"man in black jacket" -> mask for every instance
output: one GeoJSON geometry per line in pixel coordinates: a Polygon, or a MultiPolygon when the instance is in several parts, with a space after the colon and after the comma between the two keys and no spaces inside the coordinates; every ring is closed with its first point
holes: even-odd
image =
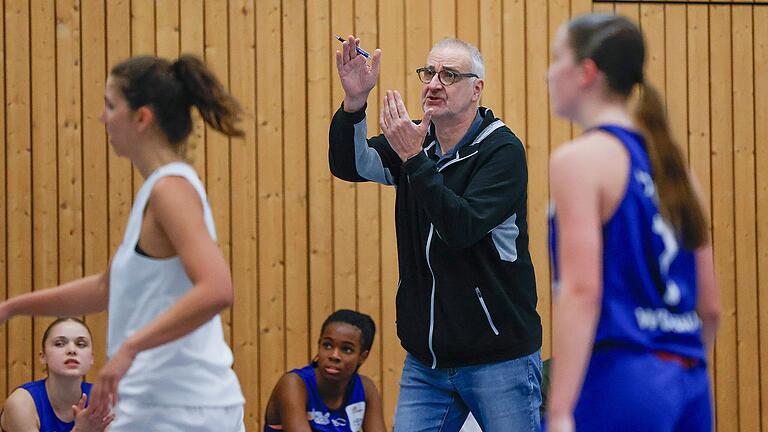
{"type": "Polygon", "coordinates": [[[369,65],[357,49],[360,40],[349,37],[335,59],[346,98],[330,124],[329,168],[336,177],[349,181],[374,181],[396,187],[396,225],[400,280],[396,301],[398,336],[407,352],[395,420],[395,431],[458,430],[470,410],[485,432],[539,430],[541,322],[535,308],[537,300],[533,267],[528,249],[527,220],[527,171],[523,144],[489,109],[478,106],[484,84],[482,56],[474,46],[456,39],[446,39],[432,47],[425,66],[416,70],[423,84],[421,95],[424,116],[421,122],[412,121],[398,92],[387,90],[379,120],[383,134],[367,139],[366,102],[378,77],[381,52],[376,50],[369,65]]]}

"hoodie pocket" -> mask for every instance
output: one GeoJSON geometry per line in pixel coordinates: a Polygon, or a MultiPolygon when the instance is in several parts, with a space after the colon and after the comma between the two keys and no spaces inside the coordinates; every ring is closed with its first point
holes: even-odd
{"type": "Polygon", "coordinates": [[[479,287],[475,287],[475,291],[480,304],[486,316],[487,321],[491,329],[495,335],[499,335],[499,332],[494,323],[488,308],[485,302],[479,287]]]}

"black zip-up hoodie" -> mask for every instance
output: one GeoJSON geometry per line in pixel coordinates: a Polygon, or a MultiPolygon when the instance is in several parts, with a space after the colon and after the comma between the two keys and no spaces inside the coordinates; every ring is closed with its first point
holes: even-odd
{"type": "Polygon", "coordinates": [[[424,151],[403,163],[382,135],[367,139],[365,108],[355,113],[345,113],[342,106],[333,117],[329,135],[329,164],[333,175],[346,181],[373,181],[396,186],[396,226],[400,281],[396,297],[397,331],[403,347],[421,361],[433,367],[456,367],[509,360],[530,354],[541,348],[541,323],[536,308],[537,299],[534,272],[528,248],[527,205],[527,171],[524,148],[520,140],[487,108],[480,107],[481,125],[469,142],[462,145],[452,159],[439,161],[435,151],[437,144],[432,126],[423,144],[424,151]]]}

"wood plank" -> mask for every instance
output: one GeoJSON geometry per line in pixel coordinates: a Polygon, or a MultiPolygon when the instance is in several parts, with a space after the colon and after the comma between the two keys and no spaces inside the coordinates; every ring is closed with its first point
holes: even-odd
{"type": "MultiPolygon", "coordinates": [[[[355,247],[357,252],[357,306],[358,310],[371,316],[379,329],[381,328],[381,291],[380,244],[380,186],[374,183],[362,183],[357,186],[357,239],[355,247]]],[[[378,41],[378,34],[376,0],[355,0],[355,21],[354,26],[358,35],[364,40],[378,41]]],[[[382,389],[381,370],[382,349],[381,344],[381,334],[376,339],[361,372],[373,380],[378,389],[382,389]]],[[[378,107],[374,104],[367,109],[372,119],[378,118],[378,107]]],[[[377,100],[378,86],[372,93],[371,100],[377,100]]],[[[417,111],[410,115],[417,118],[421,113],[417,111]]]]}
{"type": "MultiPolygon", "coordinates": [[[[538,310],[541,316],[543,329],[542,358],[551,358],[552,348],[553,315],[552,310],[552,285],[550,279],[537,279],[538,290],[538,310]]],[[[554,113],[547,98],[547,104],[541,103],[541,109],[546,108],[549,115],[548,121],[549,125],[549,139],[547,151],[547,160],[554,149],[571,139],[572,134],[571,123],[554,113]]],[[[570,13],[570,2],[566,0],[551,0],[549,4],[548,23],[548,41],[547,46],[551,47],[558,31],[564,23],[568,21],[570,13]]],[[[544,270],[551,275],[551,271],[548,246],[541,259],[534,263],[535,268],[544,270]]],[[[539,174],[529,169],[529,189],[534,182],[548,181],[548,168],[539,174]]],[[[551,200],[547,189],[546,195],[541,199],[546,199],[546,205],[551,200]]],[[[545,238],[548,231],[544,231],[545,238]]]]}
{"type": "Polygon", "coordinates": [[[664,5],[664,24],[665,28],[664,49],[664,82],[667,111],[673,136],[677,141],[687,160],[688,156],[688,86],[687,61],[688,57],[687,50],[687,11],[685,5],[664,5]]]}
{"type": "Polygon", "coordinates": [[[611,14],[615,13],[615,4],[613,3],[603,3],[593,2],[592,7],[592,12],[602,13],[606,13],[611,14]]]}
{"type": "Polygon", "coordinates": [[[283,142],[282,104],[282,62],[264,61],[272,56],[276,47],[281,45],[281,21],[280,0],[260,0],[256,3],[256,58],[261,61],[256,61],[256,105],[258,218],[259,298],[258,304],[259,332],[260,359],[259,364],[259,398],[258,413],[264,413],[273,386],[285,370],[285,339],[284,322],[285,318],[284,239],[283,151],[281,146],[272,144],[283,142]]]}
{"type": "MultiPolygon", "coordinates": [[[[30,9],[28,1],[6,2],[4,16],[6,34],[14,35],[13,42],[5,45],[5,76],[6,100],[5,110],[7,126],[6,133],[6,185],[8,190],[6,211],[7,225],[7,295],[11,297],[32,291],[32,204],[31,158],[30,79],[30,9]]],[[[8,342],[8,386],[10,390],[32,379],[32,361],[35,350],[32,338],[32,320],[28,317],[17,317],[7,322],[8,342]]]]}
{"type": "MultiPolygon", "coordinates": [[[[121,242],[133,200],[132,181],[132,165],[129,159],[119,157],[110,148],[108,167],[109,244],[111,253],[114,253],[121,242]]],[[[106,37],[107,41],[106,52],[108,71],[131,55],[131,39],[125,36],[131,34],[130,7],[130,0],[108,0],[106,14],[107,24],[106,37]]]]}
{"type": "Polygon", "coordinates": [[[155,8],[155,40],[154,44],[156,48],[155,52],[157,56],[167,59],[172,62],[179,56],[180,48],[179,0],[156,0],[154,4],[155,8]]]}
{"type": "MultiPolygon", "coordinates": [[[[337,107],[341,104],[340,100],[330,98],[331,81],[339,79],[333,62],[326,67],[311,67],[307,69],[307,86],[308,106],[313,107],[308,112],[308,123],[307,127],[309,168],[308,175],[310,266],[310,338],[319,338],[322,322],[333,310],[333,276],[331,175],[329,170],[327,153],[329,120],[337,107]]],[[[343,29],[336,30],[330,28],[330,3],[326,0],[309,0],[307,4],[307,16],[312,18],[307,20],[307,65],[322,65],[332,61],[334,52],[341,49],[338,42],[330,39],[332,34],[344,33],[343,29]]]]}
{"type": "MultiPolygon", "coordinates": [[[[307,363],[312,356],[316,336],[309,333],[309,274],[308,253],[309,249],[308,218],[307,172],[308,167],[307,152],[307,60],[305,55],[284,56],[282,73],[283,81],[283,124],[285,212],[285,344],[285,370],[307,363]]],[[[306,53],[306,6],[304,0],[287,0],[283,2],[282,25],[282,44],[285,52],[306,53]]]]}
{"type": "Polygon", "coordinates": [[[526,62],[524,57],[526,50],[526,16],[525,12],[526,2],[522,0],[505,0],[502,7],[503,33],[503,56],[504,60],[503,69],[503,101],[504,121],[517,136],[522,140],[523,144],[527,146],[527,111],[526,96],[527,92],[526,85],[526,62]]]}
{"type": "Polygon", "coordinates": [[[480,22],[479,13],[480,6],[479,0],[460,0],[456,5],[456,37],[472,44],[476,46],[480,46],[479,31],[480,22]]]}
{"type": "Polygon", "coordinates": [[[485,82],[482,95],[481,104],[491,109],[497,117],[504,119],[504,110],[503,95],[504,91],[502,45],[503,30],[502,25],[502,0],[481,0],[480,9],[480,19],[483,24],[480,30],[480,48],[485,64],[485,82]]]}
{"type": "Polygon", "coordinates": [[[717,409],[717,430],[738,430],[738,383],[736,303],[735,282],[733,150],[731,145],[733,137],[732,69],[730,6],[688,6],[688,39],[689,65],[712,65],[709,74],[699,67],[689,69],[689,99],[690,131],[689,142],[691,166],[703,185],[711,185],[714,257],[717,281],[721,291],[722,314],[715,351],[715,405],[717,409]],[[711,119],[717,119],[711,126],[711,183],[704,175],[710,171],[705,165],[708,159],[707,142],[710,119],[704,111],[711,111],[711,119]],[[711,102],[702,98],[711,91],[711,102]],[[707,75],[715,85],[710,87],[707,75]],[[711,58],[707,58],[708,44],[711,58]]]}
{"type": "MultiPolygon", "coordinates": [[[[3,149],[0,153],[0,202],[7,210],[8,204],[7,182],[8,174],[6,167],[8,160],[8,145],[6,133],[6,116],[7,108],[5,87],[3,84],[0,88],[0,143],[3,149]]],[[[9,370],[8,351],[9,334],[7,325],[0,325],[0,390],[8,394],[14,389],[8,389],[8,374],[9,370]]],[[[0,298],[4,299],[8,298],[8,259],[7,250],[8,238],[6,229],[1,229],[0,234],[0,245],[5,246],[0,248],[0,269],[6,277],[0,277],[0,298]]],[[[6,77],[5,20],[0,18],[0,66],[0,82],[6,83],[6,77]]],[[[0,211],[0,226],[7,227],[7,211],[0,211]]],[[[0,10],[5,12],[5,8],[1,6],[0,10]]]]}
{"type": "Polygon", "coordinates": [[[232,141],[231,149],[232,195],[231,213],[233,233],[231,255],[235,296],[238,300],[234,303],[233,344],[235,359],[235,370],[240,380],[245,398],[249,402],[245,414],[245,425],[247,429],[258,429],[263,412],[259,412],[260,403],[259,366],[260,362],[259,317],[255,311],[259,311],[259,284],[258,215],[257,206],[258,202],[256,130],[255,31],[254,4],[252,0],[229,1],[229,34],[230,88],[233,95],[242,105],[245,120],[242,125],[246,139],[232,141]]]}
{"type": "Polygon", "coordinates": [[[653,85],[658,90],[662,97],[666,99],[666,79],[664,67],[667,61],[666,57],[665,42],[665,16],[664,5],[654,4],[640,4],[640,25],[646,41],[646,56],[645,79],[653,85]]]}
{"type": "MultiPolygon", "coordinates": [[[[755,158],[756,166],[755,171],[757,230],[757,269],[768,269],[768,147],[764,145],[768,140],[768,8],[757,6],[754,10],[754,36],[755,126],[755,158]]],[[[760,365],[763,365],[760,370],[759,390],[762,401],[768,396],[768,381],[765,377],[762,367],[768,363],[768,296],[758,294],[760,365]]],[[[764,293],[768,288],[768,272],[758,270],[757,293],[764,293]]],[[[768,425],[768,407],[762,404],[760,413],[762,430],[766,429],[768,425]]]]}
{"type": "MultiPolygon", "coordinates": [[[[156,55],[156,45],[155,0],[130,0],[130,9],[131,25],[130,30],[131,40],[131,56],[148,55],[156,55]]],[[[144,180],[138,170],[134,167],[132,171],[132,196],[136,195],[144,180]]]]}
{"type": "Polygon", "coordinates": [[[591,12],[592,10],[592,6],[593,2],[590,0],[571,0],[571,17],[574,17],[591,12]]]}
{"type": "MultiPolygon", "coordinates": [[[[84,221],[83,262],[85,275],[105,272],[109,261],[108,164],[109,145],[106,138],[105,126],[98,120],[104,109],[104,102],[103,98],[107,72],[106,61],[106,7],[104,2],[97,2],[81,9],[82,41],[82,73],[83,91],[82,95],[83,129],[83,217],[84,221]]],[[[106,311],[98,314],[86,316],[86,320],[93,337],[95,362],[90,375],[94,376],[106,361],[107,321],[106,311]]]]}
{"type": "MultiPolygon", "coordinates": [[[[404,13],[405,39],[411,49],[405,50],[405,64],[404,87],[400,87],[389,85],[385,86],[384,83],[396,82],[386,80],[383,71],[380,80],[380,87],[381,91],[376,100],[377,109],[381,107],[386,90],[405,89],[404,97],[408,111],[415,117],[423,116],[423,111],[421,99],[421,93],[423,85],[414,70],[425,65],[433,43],[423,35],[430,33],[429,2],[406,2],[404,13]]],[[[382,60],[388,62],[384,56],[400,55],[401,48],[394,45],[392,50],[382,52],[382,60]]],[[[382,45],[388,36],[382,35],[382,45]]],[[[376,126],[378,131],[378,117],[376,117],[376,126]]],[[[403,24],[399,23],[397,28],[402,28],[403,24]]],[[[374,125],[369,124],[369,129],[374,125]]],[[[373,133],[369,130],[369,134],[373,133]]]]}
{"type": "MultiPolygon", "coordinates": [[[[547,82],[539,77],[544,77],[548,68],[549,57],[548,8],[532,7],[536,1],[532,0],[527,2],[525,23],[526,35],[526,48],[525,53],[526,75],[531,78],[527,82],[526,104],[527,114],[527,133],[526,138],[528,174],[528,209],[529,247],[536,274],[538,299],[537,312],[546,319],[549,307],[550,286],[547,282],[550,278],[548,262],[549,258],[547,240],[548,228],[547,224],[548,204],[549,113],[541,108],[543,103],[548,100],[547,82]]],[[[546,341],[544,347],[550,342],[546,341]]]]}
{"type": "Polygon", "coordinates": [[[83,240],[82,151],[81,82],[80,5],[79,0],[63,0],[56,2],[56,83],[58,146],[58,216],[59,276],[61,281],[73,280],[83,276],[83,240]]]}
{"type": "MultiPolygon", "coordinates": [[[[382,355],[382,376],[383,384],[381,388],[386,424],[389,431],[392,427],[393,415],[399,393],[399,385],[405,353],[400,346],[395,324],[396,316],[395,300],[399,277],[396,247],[394,205],[395,188],[387,187],[381,191],[381,251],[382,285],[381,301],[382,307],[382,318],[379,336],[384,348],[382,355]]],[[[419,66],[424,64],[428,49],[423,47],[406,50],[402,49],[407,39],[410,43],[418,40],[410,38],[411,19],[416,17],[408,16],[406,11],[416,2],[405,2],[397,0],[385,3],[380,2],[378,7],[379,29],[392,29],[381,33],[380,45],[383,52],[379,85],[381,89],[406,89],[406,83],[416,82],[420,93],[420,83],[414,72],[415,66],[407,60],[410,55],[418,56],[419,66]]],[[[419,112],[418,106],[414,108],[409,105],[409,112],[419,112]]],[[[410,86],[406,101],[412,98],[410,86]]]]}
{"type": "Polygon", "coordinates": [[[432,44],[446,38],[456,38],[456,0],[442,0],[438,2],[428,2],[430,5],[430,13],[427,17],[430,19],[431,37],[432,44]]]}
{"type": "Polygon", "coordinates": [[[753,42],[752,6],[733,6],[731,15],[732,27],[731,31],[733,80],[733,91],[732,95],[734,116],[733,133],[735,207],[734,234],[735,240],[737,329],[739,401],[739,426],[741,430],[760,430],[760,399],[759,386],[754,384],[760,380],[759,347],[755,342],[759,340],[756,246],[756,211],[755,172],[753,42]]]}
{"type": "MultiPolygon", "coordinates": [[[[205,139],[204,154],[197,157],[205,160],[204,179],[209,200],[217,227],[217,242],[232,272],[231,249],[232,245],[231,194],[230,139],[211,128],[204,127],[205,139]]],[[[206,31],[204,53],[206,64],[225,87],[230,88],[229,81],[230,76],[229,67],[228,45],[229,41],[228,14],[227,4],[223,2],[205,2],[204,19],[206,27],[218,29],[215,31],[206,31]]],[[[229,345],[233,348],[233,314],[231,308],[221,313],[224,335],[229,345]]],[[[187,21],[182,20],[182,40],[184,41],[187,21]]],[[[236,296],[236,302],[241,300],[236,296]]],[[[202,176],[204,172],[198,171],[202,176]]]]}
{"type": "MultiPolygon", "coordinates": [[[[35,55],[31,57],[31,63],[32,149],[32,193],[34,198],[32,206],[32,250],[33,286],[36,291],[58,285],[59,278],[58,216],[57,151],[57,133],[56,28],[56,5],[45,1],[34,1],[30,6],[31,48],[35,55]]],[[[36,342],[41,340],[45,328],[51,322],[51,318],[35,317],[32,339],[34,353],[40,350],[36,342]]],[[[33,357],[30,361],[36,379],[42,379],[46,375],[42,364],[33,357]]]]}
{"type": "Polygon", "coordinates": [[[617,2],[614,3],[615,13],[619,15],[622,15],[628,18],[638,25],[640,24],[640,19],[639,3],[625,3],[617,2]]]}
{"type": "MultiPolygon", "coordinates": [[[[205,44],[205,25],[203,0],[188,0],[181,3],[179,11],[180,19],[180,50],[178,54],[192,54],[202,59],[204,58],[205,44]]],[[[197,110],[192,109],[193,129],[188,139],[186,149],[186,155],[205,184],[207,178],[205,157],[206,153],[205,125],[197,110]]],[[[207,63],[208,68],[212,66],[207,63]]],[[[217,27],[209,27],[212,29],[217,27]]]]}
{"type": "MultiPolygon", "coordinates": [[[[355,247],[357,239],[356,224],[356,184],[334,178],[332,184],[333,234],[333,309],[357,309],[357,265],[355,247]]],[[[354,33],[353,0],[331,0],[331,29],[351,29],[347,33],[354,33]]],[[[344,94],[339,79],[335,75],[331,81],[331,91],[332,97],[329,109],[334,111],[344,94]]],[[[329,66],[335,67],[335,63],[329,66]]]]}

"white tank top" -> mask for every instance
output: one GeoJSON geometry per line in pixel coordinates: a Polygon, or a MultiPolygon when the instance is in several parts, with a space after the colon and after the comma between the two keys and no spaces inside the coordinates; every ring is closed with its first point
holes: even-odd
{"type": "MultiPolygon", "coordinates": [[[[177,162],[160,167],[147,178],[137,195],[130,214],[123,241],[113,258],[111,266],[108,320],[108,356],[112,357],[127,338],[152,321],[180,299],[193,286],[178,256],[160,259],[146,257],[136,252],[145,208],[154,185],[161,178],[167,176],[184,177],[197,191],[203,204],[204,220],[211,237],[216,240],[213,218],[202,184],[193,168],[186,163],[177,162]]],[[[118,387],[119,398],[139,398],[142,404],[185,406],[226,406],[242,404],[244,400],[236,375],[232,369],[233,355],[225,341],[219,315],[180,339],[139,353],[118,387]]]]}

